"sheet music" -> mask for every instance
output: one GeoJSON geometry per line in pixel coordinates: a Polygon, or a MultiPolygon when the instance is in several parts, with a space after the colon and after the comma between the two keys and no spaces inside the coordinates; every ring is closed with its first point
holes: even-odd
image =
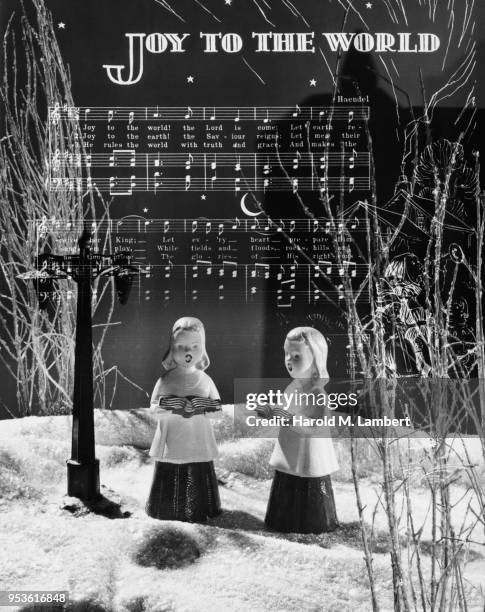
{"type": "Polygon", "coordinates": [[[64,121],[74,116],[82,118],[79,125],[83,138],[83,153],[79,150],[61,155],[58,150],[51,151],[49,162],[49,189],[56,192],[95,190],[114,196],[126,196],[146,192],[155,194],[168,191],[203,192],[207,191],[252,192],[288,191],[294,194],[311,191],[346,192],[366,192],[370,189],[369,154],[364,145],[364,126],[370,115],[369,107],[340,105],[334,107],[316,108],[297,105],[293,107],[88,107],[52,107],[49,111],[49,129],[52,133],[52,141],[56,142],[64,121]],[[75,167],[83,169],[82,175],[77,183],[63,180],[75,167]],[[331,111],[333,140],[328,141],[328,125],[319,121],[331,111]],[[339,142],[345,151],[332,150],[329,144],[339,142]],[[343,171],[348,180],[342,182],[343,171]]]}

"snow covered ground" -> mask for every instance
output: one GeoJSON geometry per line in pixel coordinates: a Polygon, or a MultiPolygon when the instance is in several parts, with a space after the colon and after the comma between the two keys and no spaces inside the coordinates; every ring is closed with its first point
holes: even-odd
{"type": "MultiPolygon", "coordinates": [[[[153,423],[146,410],[96,412],[96,451],[101,463],[102,494],[120,503],[125,517],[111,519],[89,511],[77,500],[65,497],[66,477],[65,460],[70,456],[70,417],[34,417],[0,422],[0,589],[69,590],[72,611],[146,612],[180,611],[330,611],[371,610],[368,585],[349,465],[348,440],[336,444],[342,469],[333,479],[340,530],[322,536],[268,533],[263,522],[271,481],[267,464],[273,440],[232,440],[228,423],[221,424],[217,431],[221,453],[218,470],[224,514],[204,525],[153,520],[143,512],[153,470],[147,451],[153,432],[153,423]]],[[[382,610],[393,610],[393,604],[386,517],[379,505],[375,514],[374,566],[377,579],[377,593],[382,610]]],[[[359,470],[362,493],[369,524],[380,493],[380,476],[367,441],[361,441],[359,470]]],[[[465,573],[469,610],[484,610],[480,589],[485,589],[485,550],[478,544],[471,547],[465,573]]],[[[413,494],[416,524],[424,523],[423,540],[429,539],[428,494],[417,479],[413,494]]],[[[464,515],[469,499],[464,482],[457,482],[451,493],[458,502],[456,510],[457,525],[464,515]]],[[[468,444],[472,459],[478,461],[480,455],[477,440],[468,444]]],[[[484,543],[484,533],[477,528],[472,539],[484,543]]]]}

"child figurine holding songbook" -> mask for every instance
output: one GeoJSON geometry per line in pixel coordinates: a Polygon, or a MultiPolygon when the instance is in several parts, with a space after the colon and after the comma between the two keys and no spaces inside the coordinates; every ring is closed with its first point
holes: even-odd
{"type": "Polygon", "coordinates": [[[219,394],[213,381],[205,372],[210,363],[205,346],[205,330],[201,321],[192,317],[183,317],[174,323],[168,351],[163,360],[164,371],[156,383],[151,399],[151,408],[156,411],[158,419],[157,428],[149,453],[155,460],[155,470],[146,508],[147,515],[158,519],[200,522],[221,513],[218,485],[213,462],[218,453],[210,418],[221,414],[221,404],[219,394]]]}
{"type": "MultiPolygon", "coordinates": [[[[326,409],[322,402],[315,403],[314,397],[324,398],[324,385],[328,379],[326,363],[328,350],[326,340],[318,330],[310,327],[298,327],[289,332],[284,343],[285,365],[293,380],[285,390],[288,397],[300,397],[305,398],[301,403],[294,399],[287,413],[287,425],[281,426],[270,462],[275,470],[265,521],[267,526],[280,532],[307,533],[319,533],[332,531],[338,527],[334,498],[330,474],[339,468],[329,429],[293,424],[293,415],[319,419],[323,418],[326,409]]],[[[261,412],[280,414],[282,409],[265,407],[261,412]]]]}

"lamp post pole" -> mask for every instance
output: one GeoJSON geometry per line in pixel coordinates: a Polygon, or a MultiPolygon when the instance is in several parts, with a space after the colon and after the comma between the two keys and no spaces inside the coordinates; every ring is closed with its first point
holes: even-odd
{"type": "Polygon", "coordinates": [[[95,456],[93,388],[92,308],[92,280],[102,275],[114,277],[118,301],[122,304],[126,303],[131,287],[133,275],[140,273],[138,269],[130,265],[132,255],[128,252],[122,251],[112,254],[92,253],[91,248],[91,232],[85,228],[78,242],[79,255],[57,255],[50,253],[43,253],[36,258],[36,269],[20,274],[19,278],[26,280],[34,280],[41,307],[47,308],[48,301],[45,296],[53,291],[53,280],[71,278],[77,283],[77,297],[73,402],[72,443],[71,458],[67,460],[68,495],[86,500],[94,499],[100,496],[99,463],[95,456]]]}
{"type": "Polygon", "coordinates": [[[90,245],[91,235],[86,229],[79,240],[79,265],[76,279],[78,287],[76,321],[74,377],[72,439],[71,457],[67,462],[68,495],[84,499],[90,499],[98,497],[100,493],[99,470],[99,460],[95,458],[94,414],[93,403],[93,360],[92,337],[92,292],[91,288],[92,274],[90,255],[90,245]]]}

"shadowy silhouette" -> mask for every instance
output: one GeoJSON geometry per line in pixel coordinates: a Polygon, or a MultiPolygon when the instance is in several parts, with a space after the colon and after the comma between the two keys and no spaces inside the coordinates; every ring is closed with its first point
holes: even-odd
{"type": "MultiPolygon", "coordinates": [[[[336,545],[342,545],[362,551],[362,541],[360,524],[357,522],[343,523],[334,531],[328,533],[316,534],[281,533],[267,528],[264,521],[246,512],[234,510],[225,510],[220,516],[210,521],[209,525],[231,530],[230,537],[238,546],[245,547],[249,546],[254,547],[255,543],[241,532],[251,532],[266,537],[289,541],[302,544],[313,545],[323,548],[328,549],[336,545]]],[[[380,554],[388,553],[390,549],[388,534],[383,531],[374,530],[374,535],[370,544],[372,552],[380,554]]]]}
{"type": "Polygon", "coordinates": [[[132,554],[133,561],[137,564],[144,567],[154,567],[158,569],[174,569],[184,567],[192,564],[200,557],[203,552],[199,543],[191,536],[176,528],[166,527],[153,529],[145,535],[141,543],[136,548],[132,554]]]}
{"type": "Polygon", "coordinates": [[[74,499],[74,501],[69,501],[62,506],[62,509],[67,511],[76,516],[82,516],[91,513],[103,516],[110,519],[122,519],[129,518],[132,514],[132,512],[126,510],[122,510],[122,506],[121,501],[119,502],[109,499],[103,495],[100,496],[92,500],[80,500],[73,498],[69,498],[70,500],[74,499]]]}
{"type": "MultiPolygon", "coordinates": [[[[267,191],[264,196],[264,209],[273,220],[323,218],[328,216],[320,194],[319,177],[324,176],[324,153],[340,154],[344,144],[347,155],[353,151],[352,142],[357,153],[372,151],[378,205],[383,206],[394,192],[395,184],[401,173],[404,128],[412,115],[407,96],[395,88],[400,105],[385,91],[387,76],[376,66],[373,54],[358,52],[353,47],[342,56],[335,95],[327,92],[317,93],[300,101],[295,108],[313,107],[312,120],[299,119],[298,112],[289,114],[277,123],[279,151],[294,163],[273,167],[268,177],[288,181],[288,191],[267,191]],[[330,121],[328,114],[320,115],[321,107],[332,107],[334,101],[337,108],[358,107],[371,107],[367,124],[341,112],[330,121]],[[315,186],[312,191],[292,191],[290,184],[293,176],[297,176],[315,186]],[[313,155],[313,166],[302,164],[301,160],[309,153],[313,155]],[[361,130],[358,140],[352,138],[361,130]]],[[[296,285],[292,305],[284,307],[292,279],[287,271],[284,285],[275,273],[266,282],[266,295],[264,304],[265,350],[263,377],[283,376],[282,345],[287,332],[297,326],[310,325],[322,332],[329,341],[329,377],[345,378],[348,359],[347,349],[348,339],[344,313],[335,290],[338,280],[332,277],[333,284],[321,277],[313,281],[319,290],[334,300],[333,305],[322,295],[316,301],[309,282],[305,285],[302,281],[306,273],[305,268],[297,268],[295,274],[296,285]]],[[[341,168],[337,166],[328,166],[330,207],[335,217],[359,200],[369,199],[371,190],[359,185],[349,193],[348,186],[344,193],[330,181],[345,175],[344,185],[350,176],[363,176],[361,166],[354,167],[343,161],[341,168]]],[[[313,262],[331,259],[331,251],[327,254],[315,240],[323,240],[321,233],[301,236],[303,250],[313,262]]],[[[288,242],[279,234],[282,239],[275,263],[308,264],[309,260],[299,252],[289,255],[288,242]]],[[[286,228],[285,232],[295,238],[298,233],[286,228]]]]}
{"type": "Polygon", "coordinates": [[[263,521],[253,515],[243,511],[235,510],[225,510],[217,517],[210,519],[209,525],[227,529],[237,529],[245,531],[257,531],[266,529],[263,521]]]}

